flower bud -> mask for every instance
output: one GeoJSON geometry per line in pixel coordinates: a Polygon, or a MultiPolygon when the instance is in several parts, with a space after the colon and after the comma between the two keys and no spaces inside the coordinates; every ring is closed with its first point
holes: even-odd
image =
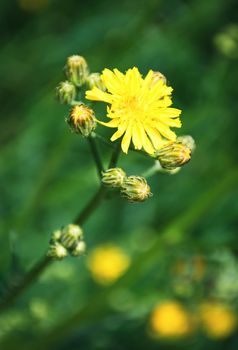
{"type": "Polygon", "coordinates": [[[79,87],[80,86],[84,84],[86,80],[89,73],[88,68],[88,66],[86,60],[81,56],[77,55],[73,55],[73,56],[68,57],[67,62],[65,68],[66,75],[69,80],[75,85],[79,87]]]}
{"type": "Polygon", "coordinates": [[[86,137],[88,137],[91,133],[96,127],[96,122],[93,110],[83,104],[82,104],[74,106],[71,110],[69,116],[66,120],[71,128],[74,132],[79,133],[86,137]]]}
{"type": "Polygon", "coordinates": [[[87,81],[88,86],[91,90],[94,87],[96,87],[103,91],[107,90],[106,89],[106,88],[101,78],[101,77],[100,73],[92,73],[88,76],[87,81]]]}
{"type": "Polygon", "coordinates": [[[191,156],[191,149],[181,143],[177,142],[169,142],[169,143],[156,152],[156,157],[159,161],[161,165],[164,169],[171,170],[172,170],[185,164],[190,160],[191,156]]]}
{"type": "Polygon", "coordinates": [[[122,185],[121,190],[121,195],[126,198],[129,202],[142,202],[152,196],[152,193],[150,192],[150,188],[145,178],[137,176],[128,176],[130,177],[126,177],[122,185]]]}
{"type": "Polygon", "coordinates": [[[55,242],[51,244],[47,254],[47,256],[53,259],[57,260],[61,260],[68,255],[68,251],[67,250],[62,244],[58,242],[55,242]]]}
{"type": "Polygon", "coordinates": [[[51,236],[50,243],[59,242],[59,241],[61,237],[61,230],[57,230],[53,232],[51,236]]]}
{"type": "Polygon", "coordinates": [[[78,225],[70,224],[66,226],[62,229],[62,231],[60,241],[63,246],[67,249],[74,249],[74,247],[83,236],[83,232],[81,228],[78,225]]]}
{"type": "Polygon", "coordinates": [[[195,150],[196,146],[194,139],[193,140],[192,136],[188,135],[184,135],[179,137],[178,137],[176,141],[179,143],[180,143],[188,147],[191,151],[192,154],[195,150]]]}
{"type": "Polygon", "coordinates": [[[65,82],[60,82],[56,89],[56,95],[60,103],[65,104],[71,104],[71,102],[75,99],[76,95],[76,89],[74,85],[71,82],[67,81],[63,81],[65,82]]]}
{"type": "Polygon", "coordinates": [[[153,74],[153,79],[151,85],[151,87],[160,80],[162,80],[165,85],[167,83],[167,79],[166,78],[163,74],[158,71],[154,71],[153,74]]]}
{"type": "Polygon", "coordinates": [[[102,183],[107,187],[117,188],[122,186],[124,180],[126,176],[126,173],[120,168],[111,168],[102,173],[102,183]]]}
{"type": "Polygon", "coordinates": [[[71,255],[75,257],[78,256],[83,255],[85,253],[86,249],[86,245],[84,241],[82,240],[80,241],[75,245],[74,249],[72,249],[71,254],[71,255]]]}

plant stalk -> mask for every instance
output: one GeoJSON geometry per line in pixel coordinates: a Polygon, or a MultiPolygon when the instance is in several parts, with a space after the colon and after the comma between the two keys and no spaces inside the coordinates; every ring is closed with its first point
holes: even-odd
{"type": "Polygon", "coordinates": [[[95,139],[94,137],[90,135],[87,139],[90,146],[91,152],[92,153],[97,169],[99,178],[100,180],[102,176],[102,172],[104,171],[104,169],[98,149],[96,144],[95,139]]]}
{"type": "MultiPolygon", "coordinates": [[[[7,294],[0,303],[0,312],[7,310],[26,289],[35,281],[54,260],[47,256],[42,257],[30,270],[23,278],[19,283],[9,290],[7,294]]],[[[97,208],[105,197],[106,192],[106,188],[104,186],[100,186],[100,187],[94,196],[74,220],[74,223],[80,225],[84,224],[85,222],[97,208]]],[[[116,165],[120,152],[120,148],[118,148],[113,151],[109,164],[109,168],[116,165]]],[[[94,148],[94,146],[91,147],[94,148]]]]}

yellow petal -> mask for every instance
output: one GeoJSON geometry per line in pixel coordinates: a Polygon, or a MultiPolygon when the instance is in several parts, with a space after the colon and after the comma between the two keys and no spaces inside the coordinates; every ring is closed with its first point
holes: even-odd
{"type": "Polygon", "coordinates": [[[143,137],[142,137],[140,128],[137,123],[135,123],[132,128],[132,141],[135,147],[135,149],[136,149],[140,150],[142,148],[143,142],[143,137]]]}
{"type": "Polygon", "coordinates": [[[86,99],[91,100],[99,101],[103,101],[109,103],[113,102],[112,101],[112,95],[109,94],[95,87],[91,90],[87,90],[86,93],[86,99]]]}
{"type": "Polygon", "coordinates": [[[113,128],[118,127],[118,126],[120,122],[121,121],[117,118],[118,119],[113,119],[108,122],[105,122],[97,120],[97,122],[101,124],[102,125],[106,126],[107,127],[113,128]]]}
{"type": "Polygon", "coordinates": [[[126,129],[127,125],[127,122],[123,122],[125,123],[119,125],[118,128],[118,130],[114,133],[110,139],[112,142],[116,140],[121,137],[124,133],[126,129]]]}
{"type": "Polygon", "coordinates": [[[131,132],[131,124],[129,124],[126,131],[124,136],[123,136],[121,144],[122,150],[123,152],[127,154],[128,152],[129,147],[130,145],[132,133],[131,132]]]}
{"type": "Polygon", "coordinates": [[[163,123],[169,126],[169,127],[173,127],[180,128],[182,125],[181,120],[178,118],[172,118],[164,117],[163,119],[163,123]]]}
{"type": "Polygon", "coordinates": [[[142,142],[142,146],[145,150],[147,153],[152,154],[154,153],[154,149],[146,133],[143,125],[141,124],[143,123],[138,123],[138,127],[140,131],[140,135],[142,142]]]}
{"type": "Polygon", "coordinates": [[[150,127],[147,123],[146,128],[146,132],[151,140],[155,149],[158,149],[161,143],[162,138],[158,130],[151,126],[150,127]]]}
{"type": "Polygon", "coordinates": [[[166,138],[172,141],[175,141],[176,139],[176,134],[172,131],[171,131],[169,127],[160,122],[157,122],[156,125],[156,129],[166,138]]]}
{"type": "Polygon", "coordinates": [[[118,79],[114,72],[108,69],[104,69],[102,74],[101,77],[101,78],[107,89],[107,90],[113,94],[119,94],[122,88],[121,83],[118,79]]]}

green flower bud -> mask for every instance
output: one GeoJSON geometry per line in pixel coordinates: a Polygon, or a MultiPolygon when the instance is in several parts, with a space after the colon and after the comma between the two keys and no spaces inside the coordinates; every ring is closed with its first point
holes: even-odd
{"type": "Polygon", "coordinates": [[[83,104],[73,106],[70,112],[69,116],[66,120],[68,123],[73,132],[82,134],[84,137],[88,137],[91,133],[96,127],[96,121],[93,110],[83,104]]]}
{"type": "Polygon", "coordinates": [[[73,55],[73,56],[68,57],[67,62],[65,68],[66,75],[69,80],[75,85],[79,87],[80,86],[81,86],[85,83],[89,73],[88,66],[86,60],[81,56],[77,55],[73,55]]]}
{"type": "Polygon", "coordinates": [[[126,176],[126,173],[120,168],[111,168],[102,173],[102,182],[106,187],[119,188],[121,187],[126,176]]]}
{"type": "Polygon", "coordinates": [[[145,178],[137,176],[128,176],[130,177],[126,177],[122,185],[121,190],[121,195],[126,198],[129,202],[142,202],[152,196],[152,193],[150,192],[150,188],[145,178]]]}
{"type": "Polygon", "coordinates": [[[162,80],[164,83],[165,84],[167,83],[167,79],[166,78],[163,74],[158,71],[154,71],[153,74],[153,79],[151,85],[151,87],[160,80],[162,80]]]}
{"type": "Polygon", "coordinates": [[[62,244],[58,242],[55,242],[51,244],[47,254],[47,256],[53,259],[57,260],[61,260],[67,256],[68,255],[68,251],[67,250],[62,244]]]}
{"type": "Polygon", "coordinates": [[[67,249],[74,249],[75,246],[78,242],[83,236],[83,232],[81,228],[78,225],[70,224],[68,225],[62,229],[62,232],[60,240],[61,244],[67,249]]]}
{"type": "Polygon", "coordinates": [[[75,246],[73,250],[72,248],[71,255],[75,257],[78,256],[82,255],[84,254],[86,250],[86,246],[85,242],[81,240],[82,241],[79,241],[75,246]]]}
{"type": "Polygon", "coordinates": [[[155,153],[156,157],[159,161],[161,165],[164,169],[171,170],[175,168],[180,167],[188,162],[191,158],[191,152],[190,148],[183,144],[178,142],[170,142],[155,153]]]}
{"type": "Polygon", "coordinates": [[[96,87],[103,91],[107,90],[106,89],[106,88],[101,78],[101,77],[100,73],[92,73],[88,76],[87,80],[87,84],[90,89],[93,89],[91,88],[96,87]]]}
{"type": "Polygon", "coordinates": [[[67,81],[63,81],[65,82],[60,82],[56,89],[56,95],[60,103],[65,104],[71,104],[71,102],[75,99],[76,95],[76,89],[74,85],[71,82],[67,81]]]}
{"type": "Polygon", "coordinates": [[[57,230],[52,233],[50,243],[58,242],[60,240],[61,236],[61,230],[57,230]]]}
{"type": "Polygon", "coordinates": [[[177,142],[182,144],[188,147],[191,151],[192,154],[195,150],[196,146],[194,139],[193,140],[192,136],[188,135],[184,135],[179,137],[178,137],[176,141],[177,142]]]}

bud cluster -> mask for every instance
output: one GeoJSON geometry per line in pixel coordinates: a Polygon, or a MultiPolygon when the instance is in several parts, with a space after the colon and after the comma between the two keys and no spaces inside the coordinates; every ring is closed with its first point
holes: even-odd
{"type": "Polygon", "coordinates": [[[48,251],[47,256],[51,257],[51,258],[56,260],[60,260],[69,255],[74,256],[79,256],[85,253],[86,247],[85,243],[83,239],[83,231],[78,225],[70,224],[61,229],[53,232],[51,238],[50,243],[50,247],[48,251]]]}
{"type": "Polygon", "coordinates": [[[90,73],[89,68],[87,62],[83,56],[77,55],[73,55],[68,57],[64,68],[65,75],[67,80],[59,83],[56,89],[56,95],[60,103],[64,104],[68,104],[70,105],[74,104],[77,94],[78,89],[83,87],[85,85],[90,89],[96,87],[103,91],[107,90],[106,89],[101,77],[100,73],[90,73]]]}
{"type": "Polygon", "coordinates": [[[60,103],[69,105],[73,106],[66,120],[70,127],[73,132],[82,135],[87,138],[96,127],[96,121],[93,110],[86,105],[81,102],[79,97],[80,93],[84,94],[84,89],[87,88],[91,89],[95,87],[103,91],[107,90],[106,89],[104,84],[99,73],[90,73],[89,68],[87,62],[84,57],[77,55],[73,55],[68,57],[64,68],[64,72],[67,80],[60,82],[56,89],[56,96],[60,103]]]}
{"type": "Polygon", "coordinates": [[[103,185],[109,188],[114,188],[112,189],[119,188],[121,195],[125,198],[130,202],[143,202],[151,196],[150,188],[145,178],[138,176],[127,176],[125,172],[120,168],[111,168],[102,173],[102,181],[103,185]]]}

